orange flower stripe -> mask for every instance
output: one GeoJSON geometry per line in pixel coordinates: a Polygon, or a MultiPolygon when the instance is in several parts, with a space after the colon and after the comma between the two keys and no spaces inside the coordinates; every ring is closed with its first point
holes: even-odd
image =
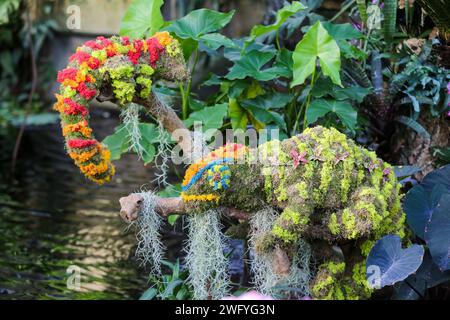
{"type": "Polygon", "coordinates": [[[101,151],[101,146],[99,143],[97,146],[92,149],[91,150],[79,153],[73,152],[69,152],[69,155],[74,161],[82,163],[87,161],[89,160],[95,155],[99,152],[101,151]]]}
{"type": "Polygon", "coordinates": [[[220,159],[229,158],[236,160],[245,156],[248,152],[248,148],[245,146],[240,144],[236,144],[232,143],[233,144],[227,144],[211,152],[203,158],[197,162],[189,166],[185,174],[182,184],[183,186],[187,185],[199,170],[206,166],[209,162],[220,159]]]}
{"type": "Polygon", "coordinates": [[[80,132],[84,137],[89,138],[91,137],[92,129],[88,126],[88,122],[85,119],[75,124],[70,124],[63,127],[63,136],[67,136],[68,134],[76,132],[80,132]]]}

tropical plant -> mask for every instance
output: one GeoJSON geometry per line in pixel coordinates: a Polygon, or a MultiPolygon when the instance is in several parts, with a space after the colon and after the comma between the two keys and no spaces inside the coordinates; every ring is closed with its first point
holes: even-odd
{"type": "Polygon", "coordinates": [[[379,266],[381,270],[381,283],[378,283],[381,287],[396,284],[394,298],[401,299],[414,299],[423,298],[426,294],[426,290],[450,280],[450,258],[448,254],[450,246],[450,164],[427,174],[420,184],[416,185],[407,193],[403,206],[406,213],[407,222],[420,243],[425,243],[426,251],[420,246],[416,244],[404,250],[401,249],[400,237],[392,236],[387,236],[379,240],[372,249],[367,260],[367,272],[368,280],[373,279],[374,271],[373,266],[379,266]]]}
{"type": "Polygon", "coordinates": [[[185,300],[192,299],[192,289],[187,281],[189,274],[187,269],[182,269],[178,259],[174,264],[168,261],[162,260],[161,263],[168,268],[170,272],[165,274],[160,278],[152,277],[148,280],[153,285],[141,295],[140,300],[152,300],[156,299],[165,300],[185,300]]]}

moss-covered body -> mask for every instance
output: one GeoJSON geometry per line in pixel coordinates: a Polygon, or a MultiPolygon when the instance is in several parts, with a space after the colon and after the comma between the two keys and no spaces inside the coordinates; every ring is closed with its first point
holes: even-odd
{"type": "Polygon", "coordinates": [[[333,129],[317,127],[305,130],[302,134],[283,141],[271,141],[261,145],[256,149],[245,150],[234,157],[234,162],[225,163],[221,165],[228,167],[230,174],[228,187],[214,190],[208,182],[207,174],[203,173],[197,181],[184,191],[185,204],[188,211],[193,214],[218,206],[237,208],[251,213],[269,205],[280,212],[270,232],[261,236],[256,247],[257,254],[264,254],[278,248],[284,249],[287,253],[294,252],[298,239],[303,238],[312,244],[315,258],[319,266],[315,276],[310,284],[310,289],[314,298],[333,299],[347,299],[368,298],[371,293],[365,279],[365,258],[376,240],[387,234],[395,234],[404,235],[404,216],[401,207],[399,190],[400,186],[390,165],[377,158],[375,153],[358,146],[344,135],[333,129]],[[209,194],[209,199],[198,201],[192,196],[209,194]]]}

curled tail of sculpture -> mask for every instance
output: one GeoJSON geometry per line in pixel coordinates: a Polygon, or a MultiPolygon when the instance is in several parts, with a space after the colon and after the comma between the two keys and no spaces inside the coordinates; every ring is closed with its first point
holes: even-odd
{"type": "Polygon", "coordinates": [[[119,37],[115,36],[110,38],[99,37],[80,46],[70,58],[68,66],[64,69],[58,72],[57,80],[60,84],[60,92],[56,95],[57,101],[53,108],[60,113],[62,132],[66,142],[66,147],[69,155],[87,178],[99,184],[107,183],[115,173],[114,167],[110,160],[110,153],[107,147],[96,140],[89,125],[88,103],[106,89],[122,108],[135,99],[149,99],[151,92],[152,80],[159,78],[171,81],[182,81],[188,77],[183,56],[178,42],[166,32],[160,32],[145,40],[137,39],[131,41],[126,37],[119,37]]]}

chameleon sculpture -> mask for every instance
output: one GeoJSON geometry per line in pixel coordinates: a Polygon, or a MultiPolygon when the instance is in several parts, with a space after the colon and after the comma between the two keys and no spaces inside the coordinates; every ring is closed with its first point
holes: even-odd
{"type": "MultiPolygon", "coordinates": [[[[227,285],[220,221],[220,213],[240,220],[239,226],[251,225],[244,233],[249,233],[253,257],[254,283],[265,293],[273,294],[272,288],[280,283],[292,287],[302,286],[302,294],[321,299],[349,299],[368,298],[371,293],[365,274],[365,259],[375,241],[385,235],[392,233],[404,236],[404,215],[401,209],[399,187],[391,166],[376,157],[375,153],[360,147],[333,128],[316,127],[306,129],[303,133],[283,141],[270,141],[253,149],[237,144],[229,144],[210,153],[187,168],[183,183],[181,196],[176,198],[160,198],[150,192],[131,195],[120,199],[122,216],[128,223],[134,220],[143,221],[148,232],[141,249],[157,260],[161,257],[159,235],[160,217],[174,213],[187,213],[191,229],[187,260],[195,298],[219,298],[226,293],[227,285]]],[[[95,139],[89,126],[88,102],[96,97],[100,100],[112,100],[125,108],[130,101],[144,104],[170,133],[178,128],[185,128],[171,108],[155,108],[152,103],[151,89],[152,81],[159,79],[177,82],[183,81],[189,77],[179,44],[166,32],[161,32],[146,40],[130,40],[125,37],[100,38],[87,42],[72,55],[68,67],[57,74],[61,86],[54,109],[60,112],[62,129],[69,155],[88,178],[99,184],[108,182],[114,173],[108,149],[95,139]]],[[[181,145],[190,139],[189,135],[182,141],[175,140],[181,145]]]]}
{"type": "MultiPolygon", "coordinates": [[[[353,299],[368,298],[372,292],[366,280],[365,259],[375,241],[387,234],[398,234],[403,238],[405,217],[401,207],[399,191],[400,187],[391,166],[376,157],[375,153],[360,147],[333,128],[318,127],[306,129],[302,134],[283,141],[270,141],[252,150],[241,145],[229,144],[212,152],[188,168],[182,185],[183,191],[180,199],[161,199],[160,204],[165,211],[184,212],[190,215],[200,215],[211,209],[219,207],[239,209],[240,214],[235,216],[242,220],[249,219],[267,206],[278,212],[270,230],[256,235],[253,247],[256,255],[272,254],[274,270],[282,277],[289,274],[297,249],[298,240],[303,239],[312,245],[313,257],[317,267],[308,287],[313,298],[326,299],[353,299]]],[[[138,197],[131,201],[122,197],[122,215],[126,216],[139,210],[138,197]]]]}

